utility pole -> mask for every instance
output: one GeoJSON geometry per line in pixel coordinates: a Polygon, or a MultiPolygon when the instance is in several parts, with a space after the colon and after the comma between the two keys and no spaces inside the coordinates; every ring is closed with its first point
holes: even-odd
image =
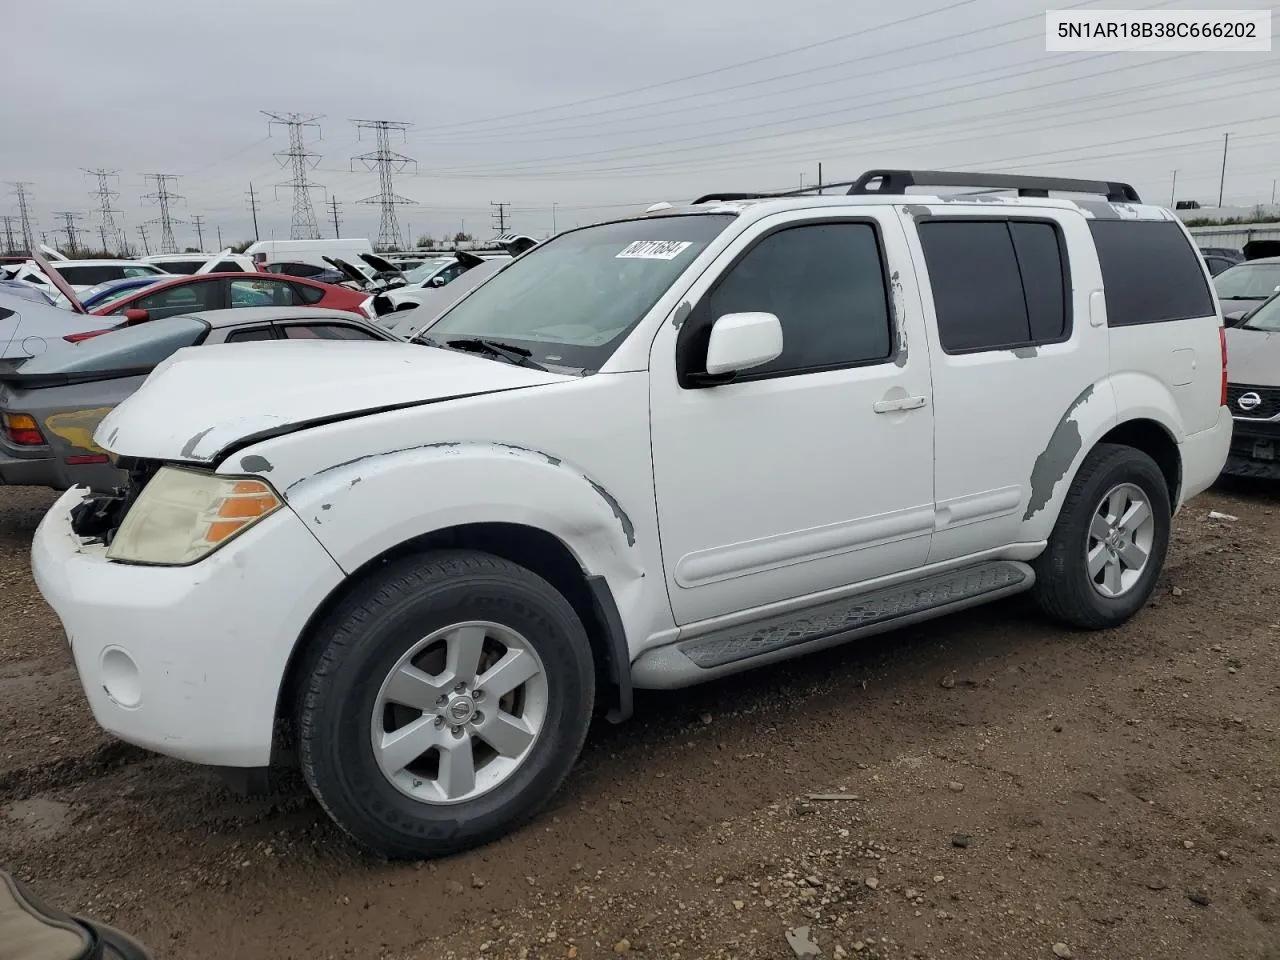
{"type": "Polygon", "coordinates": [[[818,178],[817,182],[818,186],[818,192],[821,196],[823,193],[823,165],[821,161],[818,164],[818,178]]]}
{"type": "Polygon", "coordinates": [[[35,245],[34,239],[33,222],[29,209],[27,188],[31,186],[31,182],[20,181],[8,183],[16,192],[23,245],[29,251],[33,250],[35,245]]]}
{"type": "Polygon", "coordinates": [[[1178,171],[1176,169],[1172,171],[1172,181],[1170,203],[1170,208],[1173,209],[1176,205],[1176,183],[1178,171]]]}
{"type": "Polygon", "coordinates": [[[397,205],[415,204],[414,200],[395,194],[393,186],[393,175],[412,163],[417,171],[416,161],[412,158],[391,150],[390,141],[392,131],[400,132],[403,139],[407,140],[406,130],[412,125],[405,122],[381,120],[351,120],[357,125],[358,137],[363,130],[374,130],[376,145],[374,150],[353,158],[351,162],[361,161],[368,170],[378,170],[380,189],[378,194],[356,202],[364,204],[378,204],[381,208],[381,214],[377,246],[383,249],[398,249],[402,244],[396,209],[397,205]]]}
{"type": "Polygon", "coordinates": [[[178,252],[173,232],[173,224],[184,222],[171,216],[170,202],[184,198],[170,191],[169,184],[179,178],[175,174],[155,173],[153,174],[143,174],[144,180],[153,180],[156,185],[155,193],[143,195],[143,200],[155,200],[159,208],[159,216],[147,223],[159,223],[161,228],[160,253],[169,254],[178,252]]]}
{"type": "Polygon", "coordinates": [[[112,199],[120,195],[112,189],[109,182],[112,177],[118,181],[118,170],[98,169],[91,170],[85,169],[85,174],[96,178],[98,183],[97,190],[90,193],[99,200],[98,214],[100,218],[100,233],[104,251],[109,249],[107,237],[117,238],[115,242],[120,245],[124,245],[124,232],[116,225],[115,216],[120,212],[112,207],[112,199]]]}
{"type": "Polygon", "coordinates": [[[18,221],[18,217],[13,215],[0,216],[0,221],[3,225],[5,236],[5,253],[12,255],[17,253],[17,249],[15,245],[13,229],[14,224],[18,221]]]}
{"type": "Polygon", "coordinates": [[[192,221],[197,233],[199,250],[204,253],[203,234],[202,236],[203,216],[201,215],[192,215],[192,221]]]}
{"type": "Polygon", "coordinates": [[[293,211],[291,223],[290,239],[320,239],[320,233],[309,190],[317,187],[323,191],[325,187],[309,182],[307,176],[309,167],[313,168],[319,161],[320,155],[308,149],[305,144],[304,135],[305,128],[314,128],[320,137],[320,126],[315,122],[323,117],[319,114],[307,115],[296,113],[276,113],[261,111],[269,120],[269,133],[273,125],[280,124],[288,128],[290,147],[275,154],[282,167],[287,166],[292,168],[293,176],[291,180],[276,186],[290,186],[293,191],[293,211]]]}
{"type": "Polygon", "coordinates": [[[1225,172],[1227,157],[1227,153],[1229,137],[1229,132],[1224,135],[1224,145],[1222,165],[1220,181],[1220,189],[1218,205],[1219,210],[1223,204],[1223,194],[1225,182],[1225,172]]]}
{"type": "Polygon", "coordinates": [[[329,203],[331,208],[334,228],[334,238],[340,238],[340,224],[338,208],[338,201],[335,197],[331,197],[329,203]]]}
{"type": "Polygon", "coordinates": [[[222,230],[220,224],[215,228],[217,229],[218,243],[218,249],[220,250],[224,249],[222,234],[222,230]]]}
{"type": "Polygon", "coordinates": [[[506,235],[506,209],[511,204],[504,202],[490,202],[490,206],[495,209],[492,217],[496,219],[494,224],[497,230],[498,236],[506,235]]]}
{"type": "Polygon", "coordinates": [[[76,225],[76,221],[82,219],[80,214],[69,211],[54,212],[54,216],[62,218],[64,225],[62,230],[66,236],[70,254],[75,255],[79,250],[79,235],[81,231],[76,225]]]}
{"type": "Polygon", "coordinates": [[[142,240],[144,249],[144,255],[150,256],[149,242],[145,225],[139,225],[137,230],[142,240]]]}
{"type": "Polygon", "coordinates": [[[1273,178],[1272,190],[1271,195],[1271,204],[1274,205],[1275,203],[1276,189],[1277,179],[1273,178]]]}
{"type": "Polygon", "coordinates": [[[257,213],[258,211],[256,198],[252,182],[250,182],[248,194],[249,202],[253,220],[254,234],[255,241],[260,240],[257,213]]]}
{"type": "Polygon", "coordinates": [[[557,232],[556,227],[556,212],[557,202],[553,202],[551,207],[552,221],[552,235],[555,236],[557,232]]]}

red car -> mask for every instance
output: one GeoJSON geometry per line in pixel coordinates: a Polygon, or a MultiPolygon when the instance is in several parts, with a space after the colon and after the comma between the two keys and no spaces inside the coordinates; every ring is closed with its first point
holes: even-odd
{"type": "Polygon", "coordinates": [[[99,316],[119,317],[124,324],[132,324],[190,312],[240,307],[267,306],[305,306],[354,312],[373,319],[366,304],[372,298],[366,293],[297,277],[263,273],[228,272],[199,275],[182,275],[145,287],[90,311],[99,316]]]}

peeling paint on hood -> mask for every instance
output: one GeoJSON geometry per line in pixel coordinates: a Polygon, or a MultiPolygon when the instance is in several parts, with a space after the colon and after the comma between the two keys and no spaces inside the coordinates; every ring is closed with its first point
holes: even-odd
{"type": "Polygon", "coordinates": [[[289,432],[303,427],[369,413],[480,394],[533,387],[567,381],[574,377],[527,368],[460,352],[410,344],[299,340],[237,344],[211,349],[182,349],[154,369],[142,386],[101,421],[92,438],[99,446],[122,456],[205,463],[216,462],[223,451],[251,437],[289,432]]]}

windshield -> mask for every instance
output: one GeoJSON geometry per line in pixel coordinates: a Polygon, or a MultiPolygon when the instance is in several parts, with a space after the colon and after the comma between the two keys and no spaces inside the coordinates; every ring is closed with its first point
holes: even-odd
{"type": "Polygon", "coordinates": [[[1280,286],[1280,263],[1244,263],[1232,267],[1216,276],[1213,280],[1219,299],[1240,299],[1263,300],[1271,296],[1280,286]]]}
{"type": "Polygon", "coordinates": [[[194,345],[208,328],[208,324],[188,316],[173,316],[111,331],[76,344],[70,349],[51,351],[32,357],[22,365],[22,373],[85,373],[155,366],[182,347],[194,345]]]}
{"type": "Polygon", "coordinates": [[[441,267],[451,262],[454,258],[443,258],[432,260],[404,272],[405,279],[410,283],[419,283],[426,279],[441,267]]]}
{"type": "Polygon", "coordinates": [[[443,343],[463,338],[496,340],[528,349],[535,361],[588,370],[599,369],[637,323],[684,270],[735,217],[729,214],[699,214],[651,218],[598,225],[562,234],[507,264],[422,332],[418,338],[443,343]]]}
{"type": "Polygon", "coordinates": [[[1267,302],[1258,307],[1241,327],[1249,329],[1271,332],[1280,332],[1280,296],[1274,296],[1267,302]]]}

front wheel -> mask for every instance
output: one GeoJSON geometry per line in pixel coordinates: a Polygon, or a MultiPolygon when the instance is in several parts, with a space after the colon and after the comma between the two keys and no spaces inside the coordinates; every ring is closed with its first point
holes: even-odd
{"type": "Polygon", "coordinates": [[[314,795],[343,830],[370,849],[391,859],[443,856],[498,838],[534,813],[560,787],[580,752],[589,725],[594,697],[594,666],[584,627],[562,594],[530,571],[489,554],[450,550],[410,558],[391,565],[353,591],[321,625],[316,636],[318,656],[303,689],[299,710],[300,750],[303,773],[314,795]]]}
{"type": "Polygon", "coordinates": [[[1045,552],[1035,562],[1037,577],[1033,595],[1043,611],[1069,625],[1092,630],[1114,627],[1128,620],[1145,604],[1155,586],[1167,552],[1171,527],[1171,502],[1165,478],[1153,459],[1135,448],[1101,443],[1086,457],[1066,497],[1045,552]]]}

